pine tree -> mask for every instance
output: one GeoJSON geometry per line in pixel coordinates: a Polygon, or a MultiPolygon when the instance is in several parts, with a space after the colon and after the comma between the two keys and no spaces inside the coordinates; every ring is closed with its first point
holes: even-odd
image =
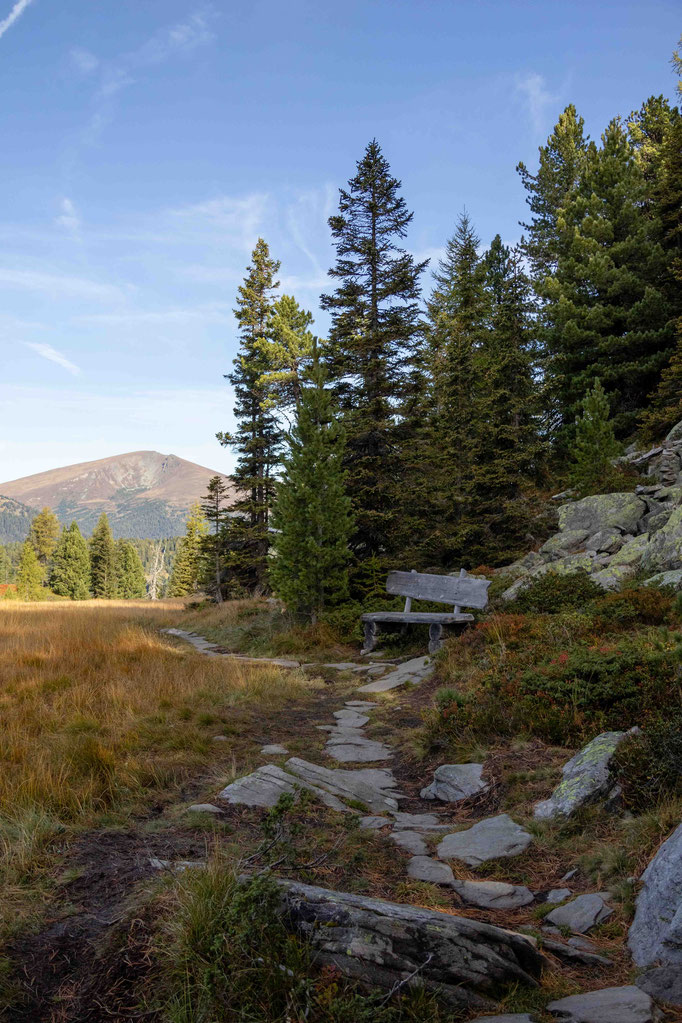
{"type": "Polygon", "coordinates": [[[340,189],[339,213],[328,219],[338,258],[328,274],[339,283],[334,293],[321,296],[322,307],[330,311],[332,323],[327,350],[327,362],[347,433],[346,464],[352,479],[352,500],[356,526],[351,545],[358,558],[384,556],[399,544],[396,522],[402,472],[400,451],[401,420],[406,414],[406,402],[414,385],[414,368],[422,333],[419,308],[420,276],[427,263],[416,264],[412,256],[400,246],[413,217],[399,193],[401,184],[392,174],[376,140],[369,144],[347,189],[340,189]]]}
{"type": "Polygon", "coordinates": [[[558,227],[564,241],[555,277],[545,281],[544,295],[548,301],[544,314],[550,326],[548,371],[559,404],[564,445],[569,444],[583,395],[597,376],[607,387],[614,416],[614,428],[618,437],[627,437],[673,351],[674,337],[670,303],[667,297],[667,260],[662,246],[656,241],[643,204],[644,187],[642,173],[620,121],[613,120],[603,135],[601,148],[590,145],[579,183],[562,211],[558,227]]]}
{"type": "Polygon", "coordinates": [[[18,595],[21,600],[30,601],[40,600],[44,592],[43,588],[44,570],[41,566],[32,543],[27,539],[22,546],[16,582],[18,595]]]}
{"type": "Polygon", "coordinates": [[[57,595],[69,597],[73,600],[82,600],[90,598],[90,555],[88,545],[75,520],[68,528],[64,528],[54,553],[50,577],[50,586],[57,595]]]}
{"type": "Polygon", "coordinates": [[[584,133],[584,119],[578,116],[575,107],[571,104],[564,110],[545,145],[539,148],[539,165],[537,173],[533,175],[522,162],[516,166],[527,194],[526,201],[533,216],[530,223],[520,223],[527,233],[522,242],[522,249],[529,261],[533,279],[538,285],[548,276],[555,272],[561,245],[561,239],[557,227],[560,211],[565,205],[577,184],[584,162],[588,140],[584,133]]]}
{"type": "Polygon", "coordinates": [[[0,585],[5,585],[10,582],[11,570],[11,564],[9,556],[4,546],[0,543],[0,585]]]}
{"type": "Polygon", "coordinates": [[[575,441],[573,449],[573,464],[570,477],[571,483],[581,495],[601,491],[605,482],[613,473],[613,459],[620,453],[621,447],[616,440],[610,416],[609,401],[599,379],[595,379],[593,388],[587,393],[582,402],[582,415],[576,419],[575,441]]]}
{"type": "Polygon", "coordinates": [[[115,551],[116,597],[126,599],[139,599],[146,596],[146,581],[143,566],[138,554],[130,540],[121,539],[116,542],[115,551]]]}
{"type": "Polygon", "coordinates": [[[291,610],[315,623],[325,609],[337,604],[348,595],[349,538],[352,527],[351,502],[345,491],[346,473],[343,468],[345,438],[330,391],[325,386],[326,375],[315,348],[309,384],[302,389],[294,426],[288,437],[289,450],[284,462],[284,470],[273,515],[274,535],[270,572],[273,589],[291,610]]]}
{"type": "Polygon", "coordinates": [[[490,312],[490,299],[486,289],[486,267],[478,254],[479,240],[467,214],[462,213],[453,236],[447,243],[445,255],[434,274],[435,287],[428,303],[429,323],[428,335],[431,403],[423,492],[428,512],[429,533],[425,540],[424,556],[430,565],[442,567],[469,556],[471,542],[478,532],[477,515],[472,488],[474,469],[480,456],[480,437],[474,423],[478,399],[476,365],[485,344],[490,312]]]}
{"type": "Polygon", "coordinates": [[[116,597],[117,589],[115,554],[115,546],[107,515],[103,512],[100,517],[90,539],[91,579],[92,592],[95,598],[102,598],[111,599],[116,597]]]}
{"type": "Polygon", "coordinates": [[[170,597],[183,596],[193,594],[199,589],[200,583],[205,574],[203,539],[207,534],[207,523],[200,505],[195,503],[191,508],[186,524],[186,535],[180,539],[168,591],[170,597]]]}
{"type": "Polygon", "coordinates": [[[221,433],[217,437],[223,445],[233,447],[237,453],[237,464],[233,475],[237,496],[230,509],[235,513],[234,530],[238,538],[235,548],[233,568],[241,583],[250,589],[262,588],[265,584],[269,543],[268,524],[275,491],[275,472],[280,456],[282,433],[274,411],[268,404],[267,386],[262,379],[272,368],[263,352],[262,341],[268,337],[273,310],[273,293],[280,284],[276,279],[280,264],[270,256],[269,248],[263,239],[258,239],[244,283],[240,286],[235,313],[240,332],[240,350],[228,378],[235,391],[235,414],[238,426],[235,434],[221,433]]]}
{"type": "Polygon", "coordinates": [[[313,314],[301,308],[293,296],[284,295],[273,304],[267,335],[257,340],[257,347],[268,369],[259,377],[258,384],[267,396],[265,400],[267,407],[288,412],[295,408],[300,399],[304,373],[311,360],[314,338],[310,328],[313,322],[313,314]]]}
{"type": "Polygon", "coordinates": [[[526,497],[540,474],[543,457],[543,444],[539,436],[539,396],[535,376],[535,364],[537,356],[536,331],[530,282],[524,271],[521,254],[504,246],[498,234],[493,241],[485,259],[490,307],[489,329],[483,334],[481,346],[474,358],[474,415],[470,428],[476,435],[477,458],[471,468],[471,489],[475,497],[478,539],[470,551],[471,558],[493,564],[524,548],[529,527],[530,511],[526,497]]]}
{"type": "MultiPolygon", "coordinates": [[[[208,525],[208,533],[202,537],[201,544],[205,559],[207,577],[214,592],[217,604],[222,602],[223,575],[227,558],[226,554],[229,548],[229,534],[232,526],[226,505],[228,489],[222,477],[216,476],[210,479],[207,488],[207,492],[201,504],[201,511],[208,525]]],[[[243,526],[238,535],[240,540],[246,535],[247,543],[252,538],[243,526]]],[[[243,557],[240,561],[240,568],[244,565],[243,557]]],[[[236,551],[237,555],[243,555],[243,551],[236,551]]]]}
{"type": "Polygon", "coordinates": [[[32,521],[28,535],[28,539],[34,549],[43,573],[43,583],[47,586],[47,576],[51,558],[56,546],[60,533],[60,526],[57,518],[49,507],[44,507],[32,521]]]}

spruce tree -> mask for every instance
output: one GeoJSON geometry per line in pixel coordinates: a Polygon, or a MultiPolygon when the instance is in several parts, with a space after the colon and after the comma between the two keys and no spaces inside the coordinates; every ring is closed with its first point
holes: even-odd
{"type": "Polygon", "coordinates": [[[43,572],[43,582],[47,586],[47,576],[51,558],[56,546],[60,533],[60,527],[58,519],[49,507],[44,507],[35,517],[31,523],[27,539],[31,542],[43,572]]]}
{"type": "Polygon", "coordinates": [[[575,440],[572,452],[573,460],[570,477],[571,484],[582,496],[602,490],[613,473],[613,459],[620,453],[621,447],[616,440],[610,416],[609,401],[600,381],[596,378],[593,388],[587,393],[582,402],[582,415],[576,419],[575,440]]]}
{"type": "Polygon", "coordinates": [[[273,305],[266,335],[258,340],[257,347],[267,368],[259,379],[258,384],[267,396],[265,400],[267,407],[287,413],[294,409],[300,399],[304,373],[311,360],[314,338],[310,328],[313,322],[313,314],[301,308],[293,296],[283,295],[273,305]]]}
{"type": "Polygon", "coordinates": [[[674,334],[667,282],[667,259],[643,204],[644,188],[643,176],[621,123],[614,119],[604,133],[601,148],[590,145],[578,185],[562,211],[558,230],[564,241],[555,277],[545,281],[544,295],[548,302],[544,312],[549,325],[549,361],[547,369],[559,404],[563,444],[569,444],[583,395],[597,376],[608,389],[617,437],[628,437],[673,351],[674,334]]]}
{"type": "Polygon", "coordinates": [[[338,258],[328,274],[338,283],[335,292],[321,296],[322,307],[330,312],[332,322],[327,350],[327,362],[347,434],[346,465],[352,480],[351,492],[355,521],[352,548],[359,559],[388,554],[400,543],[396,523],[403,468],[400,455],[401,427],[414,381],[414,368],[422,333],[419,308],[420,276],[427,263],[418,264],[401,245],[413,216],[400,194],[401,182],[393,176],[376,140],[369,144],[347,189],[340,189],[339,212],[328,219],[338,258]]]}
{"type": "Polygon", "coordinates": [[[57,595],[69,597],[73,600],[82,600],[90,598],[90,555],[88,545],[75,520],[68,528],[64,528],[54,553],[50,577],[50,586],[57,595]]]}
{"type": "Polygon", "coordinates": [[[446,567],[463,558],[468,560],[472,541],[478,534],[478,519],[473,488],[474,469],[480,457],[480,436],[476,426],[479,381],[476,371],[488,329],[490,298],[486,288],[486,267],[478,254],[479,240],[467,214],[463,213],[459,218],[455,232],[446,244],[446,253],[434,275],[435,287],[428,303],[429,323],[428,337],[431,405],[429,420],[428,458],[423,461],[423,495],[428,508],[424,558],[432,567],[446,567]]]}
{"type": "Polygon", "coordinates": [[[27,539],[22,546],[16,581],[18,595],[21,600],[30,601],[40,600],[44,592],[43,588],[44,570],[39,561],[32,543],[27,539]]]}
{"type": "Polygon", "coordinates": [[[115,553],[116,597],[126,599],[139,599],[146,596],[146,582],[144,570],[139,556],[134,546],[129,540],[121,539],[115,543],[115,553]]]}
{"type": "Polygon", "coordinates": [[[103,512],[100,517],[90,539],[89,545],[91,564],[91,584],[93,596],[97,598],[111,599],[116,597],[117,591],[115,546],[107,515],[103,512]]]}
{"type": "Polygon", "coordinates": [[[239,288],[235,315],[239,326],[240,348],[228,378],[235,391],[234,413],[238,424],[235,434],[219,433],[218,438],[223,445],[232,447],[237,453],[237,463],[233,475],[237,496],[230,509],[235,513],[234,530],[236,538],[233,568],[242,585],[250,589],[260,589],[265,585],[269,544],[268,524],[275,491],[275,474],[280,456],[282,434],[276,415],[268,403],[267,385],[262,380],[272,367],[263,351],[262,342],[268,337],[273,309],[273,294],[280,284],[276,279],[280,264],[270,256],[268,245],[261,237],[255,246],[244,282],[239,288]]]}
{"type": "Polygon", "coordinates": [[[0,542],[0,585],[6,585],[10,582],[11,570],[11,564],[9,556],[4,546],[0,542]]]}
{"type": "Polygon", "coordinates": [[[529,261],[533,280],[539,285],[548,276],[555,272],[561,245],[558,223],[559,215],[578,182],[586,154],[588,139],[584,134],[584,119],[578,116],[575,107],[571,104],[564,110],[545,145],[539,148],[539,166],[536,174],[531,174],[524,163],[519,163],[517,168],[527,193],[526,201],[532,215],[530,223],[520,223],[526,232],[522,244],[523,251],[529,261]]]}
{"type": "MultiPolygon", "coordinates": [[[[207,492],[201,503],[201,511],[208,525],[208,533],[202,537],[201,544],[205,559],[207,579],[215,595],[216,602],[221,603],[223,599],[223,577],[228,554],[240,556],[240,568],[244,567],[244,554],[243,550],[229,551],[229,535],[233,524],[230,520],[226,503],[228,489],[221,475],[210,478],[207,488],[207,492]]],[[[238,533],[239,541],[246,539],[247,544],[252,539],[242,523],[238,533]]]]}
{"type": "Polygon", "coordinates": [[[342,601],[348,594],[349,539],[352,527],[351,502],[345,491],[346,472],[343,467],[345,437],[331,393],[325,386],[326,375],[315,348],[309,383],[302,391],[296,414],[296,422],[288,438],[288,448],[273,515],[274,536],[270,572],[273,589],[289,609],[315,623],[322,612],[342,601]]]}
{"type": "Polygon", "coordinates": [[[200,583],[205,574],[203,539],[207,534],[207,522],[202,511],[201,506],[197,503],[192,506],[186,524],[186,532],[179,542],[168,591],[169,596],[174,597],[189,595],[194,593],[199,589],[200,583]]]}

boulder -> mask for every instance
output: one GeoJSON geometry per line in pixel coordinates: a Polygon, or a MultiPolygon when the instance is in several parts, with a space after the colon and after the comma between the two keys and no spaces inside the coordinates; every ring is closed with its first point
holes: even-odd
{"type": "Polygon", "coordinates": [[[667,524],[674,509],[674,505],[669,507],[663,507],[655,511],[651,511],[643,518],[642,523],[643,531],[647,532],[651,535],[657,532],[667,524]]]}
{"type": "Polygon", "coordinates": [[[501,910],[512,909],[527,905],[533,901],[533,894],[527,887],[494,881],[481,881],[453,880],[452,887],[462,900],[468,904],[487,909],[497,909],[501,910]]]}
{"type": "Polygon", "coordinates": [[[501,595],[503,600],[507,601],[515,599],[521,589],[530,584],[533,580],[550,572],[561,575],[565,575],[580,571],[592,572],[594,568],[596,552],[592,551],[566,555],[550,562],[544,563],[518,579],[506,590],[501,595]]]}
{"type": "Polygon", "coordinates": [[[570,965],[584,965],[600,967],[614,967],[614,961],[589,951],[583,950],[578,947],[574,947],[569,943],[567,945],[544,936],[543,941],[543,949],[570,965]]]}
{"type": "Polygon", "coordinates": [[[663,527],[653,534],[642,555],[642,567],[647,573],[662,572],[682,568],[682,507],[676,507],[663,527]]]}
{"type": "Polygon", "coordinates": [[[597,552],[603,552],[612,554],[619,550],[630,537],[625,537],[620,531],[610,528],[600,530],[587,538],[584,545],[586,550],[593,550],[597,552]]]}
{"type": "Polygon", "coordinates": [[[584,933],[611,916],[613,911],[606,903],[601,895],[593,893],[581,895],[570,902],[556,908],[545,917],[546,922],[557,928],[567,927],[573,932],[584,933]]]}
{"type": "Polygon", "coordinates": [[[592,580],[599,585],[605,590],[610,591],[614,591],[619,590],[622,586],[636,575],[636,569],[630,565],[617,565],[604,568],[592,575],[592,580]]]}
{"type": "Polygon", "coordinates": [[[560,1020],[565,1020],[571,1023],[653,1023],[661,1017],[650,996],[634,985],[597,990],[556,1000],[547,1004],[547,1010],[560,1020]]]}
{"type": "Polygon", "coordinates": [[[479,822],[466,830],[445,836],[437,848],[438,858],[462,860],[472,867],[492,859],[516,856],[523,852],[532,841],[532,836],[505,813],[493,818],[488,818],[479,822]]]}
{"type": "Polygon", "coordinates": [[[670,571],[655,574],[645,581],[644,585],[649,586],[655,586],[659,587],[670,586],[678,590],[682,590],[682,568],[670,571]]]}
{"type": "Polygon", "coordinates": [[[569,530],[563,531],[549,538],[539,549],[539,553],[545,557],[545,560],[552,560],[580,550],[585,544],[586,539],[588,536],[587,530],[569,530]]]}
{"type": "Polygon", "coordinates": [[[599,735],[567,762],[562,769],[563,779],[549,798],[536,804],[533,815],[537,819],[550,819],[569,816],[582,806],[607,795],[613,784],[610,771],[610,762],[616,748],[628,733],[624,732],[606,732],[599,735]]]}
{"type": "Polygon", "coordinates": [[[457,1007],[493,1007],[489,995],[495,995],[502,986],[522,984],[537,987],[544,961],[533,940],[523,935],[464,917],[284,880],[278,880],[282,896],[283,920],[288,928],[311,943],[316,962],[336,967],[343,975],[359,980],[363,985],[392,991],[411,978],[411,983],[439,993],[457,1007]]]}
{"type": "Polygon", "coordinates": [[[229,803],[268,808],[274,807],[283,793],[294,793],[299,788],[306,789],[316,795],[330,808],[341,811],[346,811],[347,807],[333,795],[289,774],[275,765],[264,765],[251,774],[243,777],[228,785],[217,796],[229,803]]]}
{"type": "Polygon", "coordinates": [[[665,447],[679,446],[682,445],[682,421],[680,421],[672,428],[666,437],[664,443],[665,447]]]}
{"type": "Polygon", "coordinates": [[[457,802],[487,791],[489,786],[482,779],[483,764],[474,763],[453,765],[449,764],[443,765],[436,769],[432,783],[421,790],[420,795],[423,799],[437,799],[444,802],[457,802]]]}
{"type": "Polygon", "coordinates": [[[498,569],[496,574],[510,577],[515,579],[527,575],[529,571],[545,563],[545,559],[539,554],[535,552],[530,552],[510,565],[498,569]]]}
{"type": "Polygon", "coordinates": [[[550,904],[557,904],[564,901],[571,896],[572,893],[570,889],[566,888],[559,888],[557,889],[552,889],[547,893],[545,901],[550,904]]]}
{"type": "Polygon", "coordinates": [[[682,974],[682,824],[680,824],[670,837],[662,844],[642,875],[642,887],[637,897],[635,914],[628,936],[628,943],[634,961],[639,967],[657,964],[673,968],[682,974]]]}
{"type": "Polygon", "coordinates": [[[213,804],[209,803],[202,803],[198,804],[193,804],[188,807],[188,812],[195,813],[205,813],[215,815],[219,815],[223,813],[221,809],[213,804]]]}
{"type": "Polygon", "coordinates": [[[677,1006],[682,1006],[682,969],[677,965],[672,966],[668,965],[654,968],[637,977],[635,982],[637,986],[657,1000],[677,1006]]]}
{"type": "Polygon", "coordinates": [[[428,856],[428,848],[424,839],[423,835],[413,831],[405,830],[398,830],[391,833],[390,837],[393,842],[405,851],[409,853],[413,856],[424,857],[428,856]]]}
{"type": "Polygon", "coordinates": [[[610,560],[609,567],[622,566],[630,566],[637,569],[641,562],[649,541],[649,537],[646,532],[633,538],[623,545],[613,556],[610,560]]]}
{"type": "Polygon", "coordinates": [[[627,492],[592,496],[562,505],[559,509],[559,525],[561,530],[586,530],[590,535],[606,528],[613,528],[625,533],[636,533],[637,524],[647,510],[645,502],[635,494],[627,492]]]}

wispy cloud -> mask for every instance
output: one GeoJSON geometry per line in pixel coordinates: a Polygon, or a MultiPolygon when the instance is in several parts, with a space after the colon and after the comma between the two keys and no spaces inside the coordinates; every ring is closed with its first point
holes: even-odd
{"type": "Polygon", "coordinates": [[[6,32],[18,19],[30,4],[33,0],[17,0],[10,12],[4,19],[0,21],[0,37],[2,37],[6,32]]]}
{"type": "Polygon", "coordinates": [[[80,217],[72,200],[65,196],[60,203],[61,212],[56,219],[57,224],[73,234],[77,233],[81,223],[80,217]]]}
{"type": "Polygon", "coordinates": [[[231,303],[211,303],[194,307],[176,307],[158,310],[134,310],[115,313],[88,314],[74,317],[72,322],[85,325],[108,325],[133,328],[146,325],[159,327],[188,324],[232,323],[231,303]]]}
{"type": "Polygon", "coordinates": [[[32,350],[44,359],[58,365],[73,375],[79,375],[81,371],[79,367],[64,355],[49,344],[39,343],[25,342],[26,347],[32,350]]]}
{"type": "Polygon", "coordinates": [[[116,299],[123,297],[121,289],[113,285],[104,284],[79,277],[31,270],[19,270],[0,266],[0,287],[20,289],[43,293],[55,297],[76,297],[101,301],[116,299]]]}
{"type": "Polygon", "coordinates": [[[225,244],[232,244],[246,251],[250,251],[255,243],[260,229],[264,221],[270,197],[265,193],[254,193],[240,198],[222,196],[209,200],[168,211],[170,216],[187,228],[201,230],[208,228],[219,232],[225,244]]]}
{"type": "Polygon", "coordinates": [[[85,48],[77,47],[73,47],[70,51],[69,55],[72,62],[78,71],[85,75],[89,74],[98,68],[100,62],[97,56],[85,48]]]}
{"type": "Polygon", "coordinates": [[[548,107],[557,102],[559,97],[549,91],[544,76],[536,72],[527,72],[516,75],[516,88],[517,94],[521,95],[525,101],[533,128],[537,132],[541,132],[546,125],[546,116],[548,107]]]}

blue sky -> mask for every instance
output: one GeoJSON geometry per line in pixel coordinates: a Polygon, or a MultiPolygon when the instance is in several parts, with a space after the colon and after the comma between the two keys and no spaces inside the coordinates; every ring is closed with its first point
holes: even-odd
{"type": "Polygon", "coordinates": [[[0,0],[0,327],[2,428],[0,432],[0,482],[64,464],[140,449],[168,451],[226,472],[233,463],[213,435],[231,425],[231,394],[223,377],[236,351],[233,297],[259,233],[282,262],[281,286],[314,311],[332,257],[326,220],[367,142],[376,135],[415,215],[408,244],[418,257],[436,257],[465,205],[485,243],[498,231],[507,242],[518,240],[525,199],[514,166],[521,159],[534,167],[536,153],[565,105],[574,101],[594,138],[615,114],[626,114],[651,94],[673,95],[675,81],[668,62],[682,26],[677,2],[394,0],[207,2],[161,0],[0,0]]]}

